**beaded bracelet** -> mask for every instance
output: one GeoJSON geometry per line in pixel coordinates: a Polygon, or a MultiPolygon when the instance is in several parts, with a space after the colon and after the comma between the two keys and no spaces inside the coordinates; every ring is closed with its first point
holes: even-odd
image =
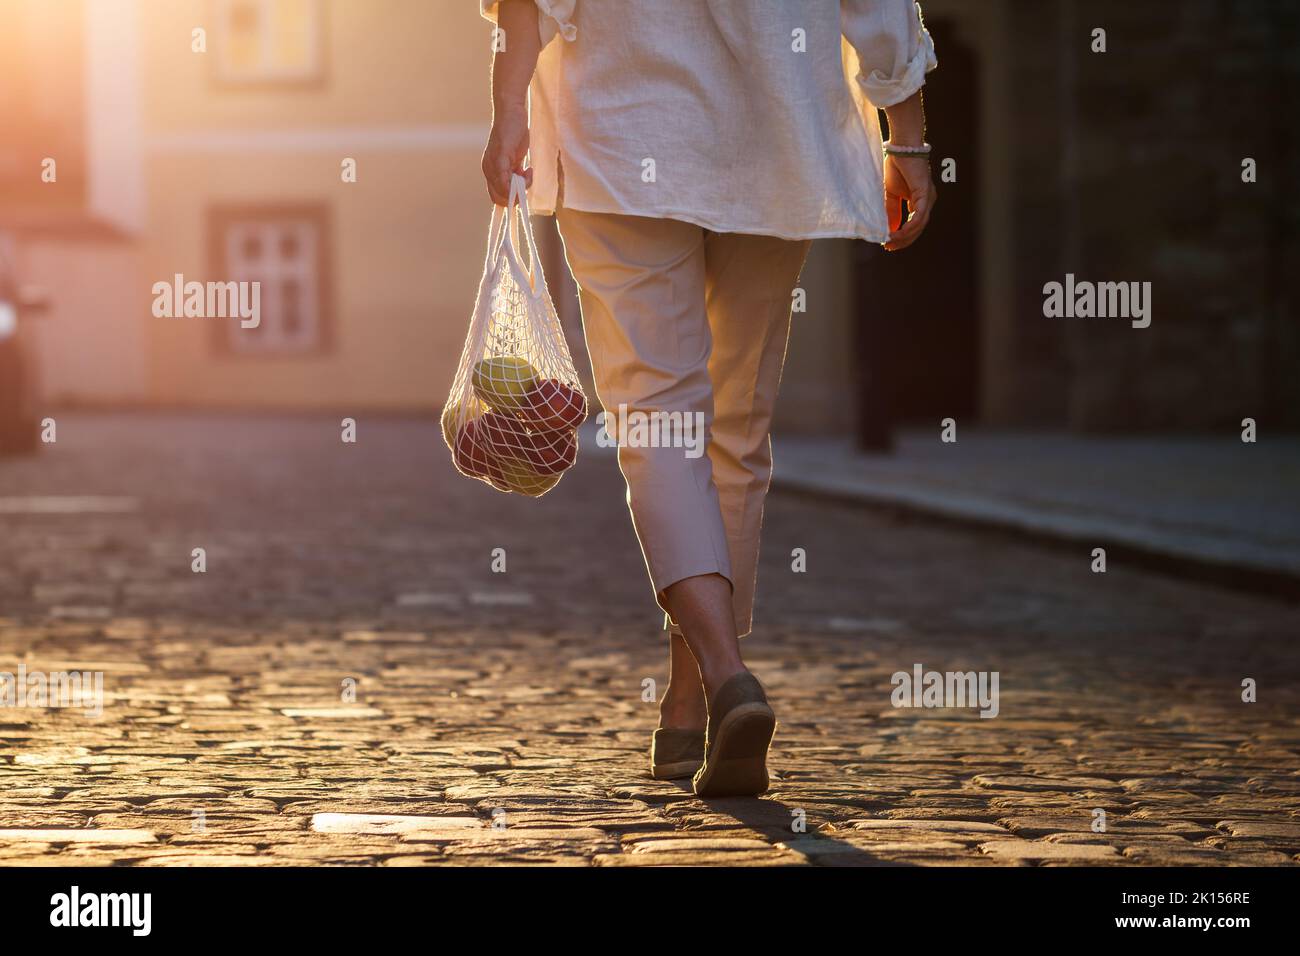
{"type": "Polygon", "coordinates": [[[931,151],[931,147],[929,143],[924,143],[919,146],[910,146],[896,145],[891,142],[887,141],[882,144],[885,153],[895,155],[925,157],[930,155],[931,151]]]}

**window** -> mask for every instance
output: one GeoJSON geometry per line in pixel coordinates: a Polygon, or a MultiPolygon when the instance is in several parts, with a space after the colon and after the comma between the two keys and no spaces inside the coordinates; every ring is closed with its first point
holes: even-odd
{"type": "Polygon", "coordinates": [[[213,274],[208,279],[218,282],[259,283],[260,320],[256,327],[245,327],[238,319],[216,320],[218,350],[233,354],[310,354],[325,351],[329,346],[326,213],[324,206],[224,208],[214,210],[211,216],[213,274]]]}
{"type": "Polygon", "coordinates": [[[215,61],[218,80],[227,84],[310,83],[319,80],[323,73],[323,15],[320,0],[215,0],[215,61]]]}

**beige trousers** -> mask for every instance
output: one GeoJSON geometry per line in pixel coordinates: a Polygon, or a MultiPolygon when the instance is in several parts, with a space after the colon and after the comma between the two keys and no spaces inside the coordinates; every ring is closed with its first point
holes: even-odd
{"type": "Polygon", "coordinates": [[[608,432],[615,435],[613,416],[632,413],[617,453],[632,518],[659,605],[668,586],[687,577],[716,573],[731,581],[737,633],[750,632],[763,509],[772,467],[769,429],[787,344],[793,289],[811,243],[761,236],[715,233],[682,221],[561,209],[557,214],[568,263],[579,287],[585,336],[608,432]],[[703,433],[685,447],[647,447],[648,430],[637,431],[634,420],[655,412],[684,414],[660,416],[658,420],[702,423],[703,433]]]}

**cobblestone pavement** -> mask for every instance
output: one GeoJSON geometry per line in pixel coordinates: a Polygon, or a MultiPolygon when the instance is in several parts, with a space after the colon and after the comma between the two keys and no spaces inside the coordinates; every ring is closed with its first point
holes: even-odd
{"type": "Polygon", "coordinates": [[[679,784],[648,779],[646,751],[656,705],[642,700],[645,679],[666,680],[664,645],[611,457],[588,448],[578,468],[541,502],[506,497],[452,475],[434,423],[360,421],[357,445],[341,444],[335,421],[69,415],[58,418],[58,442],[37,459],[0,461],[0,672],[103,671],[104,710],[0,708],[0,864],[387,864],[927,864],[996,865],[1294,863],[1300,856],[1300,669],[1294,649],[1300,610],[1122,568],[1091,574],[1090,557],[779,495],[769,501],[758,623],[746,652],[779,711],[772,790],[765,798],[701,801],[679,784]],[[927,669],[998,671],[1000,714],[981,720],[973,710],[893,708],[889,675],[919,663],[927,669]],[[1242,679],[1258,681],[1258,703],[1242,703],[1242,679]],[[191,572],[192,549],[206,548],[207,572],[191,572]],[[806,549],[807,572],[791,571],[791,549],[806,549]],[[491,571],[493,548],[505,549],[506,573],[491,571]],[[1093,832],[1095,810],[1106,811],[1106,832],[1093,832]]]}

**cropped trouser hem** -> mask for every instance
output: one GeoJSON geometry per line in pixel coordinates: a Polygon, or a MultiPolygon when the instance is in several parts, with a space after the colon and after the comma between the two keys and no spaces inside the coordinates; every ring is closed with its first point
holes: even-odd
{"type": "Polygon", "coordinates": [[[665,612],[664,628],[680,633],[667,613],[663,592],[675,582],[698,575],[719,574],[730,582],[737,634],[750,633],[763,508],[772,468],[769,430],[788,339],[792,292],[811,242],[764,236],[714,233],[684,221],[559,209],[558,216],[568,262],[578,283],[587,345],[607,432],[614,436],[624,415],[692,424],[690,436],[683,424],[680,443],[650,446],[620,437],[617,459],[627,487],[627,501],[657,602],[665,612]]]}

